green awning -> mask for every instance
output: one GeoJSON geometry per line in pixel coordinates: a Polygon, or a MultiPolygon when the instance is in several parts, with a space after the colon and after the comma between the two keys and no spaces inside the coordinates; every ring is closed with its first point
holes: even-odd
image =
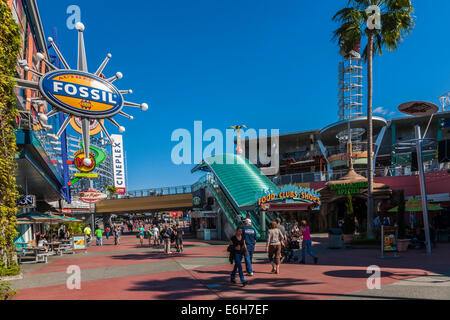
{"type": "MultiPolygon", "coordinates": [[[[422,212],[422,201],[417,199],[411,199],[405,202],[405,212],[422,212]]],[[[430,211],[434,211],[443,210],[440,206],[428,203],[426,208],[430,211]]],[[[390,212],[398,212],[398,206],[387,211],[390,212]]]]}

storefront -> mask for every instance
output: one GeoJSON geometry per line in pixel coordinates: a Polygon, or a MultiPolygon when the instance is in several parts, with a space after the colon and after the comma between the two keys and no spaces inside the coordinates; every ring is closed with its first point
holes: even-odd
{"type": "MultiPolygon", "coordinates": [[[[320,210],[319,229],[325,231],[330,228],[340,227],[344,218],[346,211],[346,203],[350,198],[357,225],[364,229],[367,224],[367,201],[368,179],[358,174],[351,168],[348,173],[338,180],[327,182],[325,187],[320,190],[322,205],[320,210]]],[[[373,188],[374,210],[374,218],[382,212],[381,207],[386,205],[390,207],[397,205],[392,197],[392,191],[386,184],[380,183],[374,183],[373,188]]]]}
{"type": "Polygon", "coordinates": [[[217,212],[213,211],[192,211],[189,215],[191,219],[191,230],[194,234],[197,239],[208,240],[214,240],[218,239],[218,216],[217,212]]]}

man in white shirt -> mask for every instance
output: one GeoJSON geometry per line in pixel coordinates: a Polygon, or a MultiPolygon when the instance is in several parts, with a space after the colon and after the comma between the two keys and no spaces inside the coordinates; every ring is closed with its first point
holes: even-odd
{"type": "Polygon", "coordinates": [[[158,245],[160,244],[159,241],[159,231],[157,227],[155,226],[153,226],[152,230],[151,230],[153,234],[154,240],[154,245],[158,245]]]}

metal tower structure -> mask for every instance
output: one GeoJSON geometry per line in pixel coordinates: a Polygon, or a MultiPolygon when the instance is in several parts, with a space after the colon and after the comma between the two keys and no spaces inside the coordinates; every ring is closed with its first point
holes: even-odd
{"type": "Polygon", "coordinates": [[[339,63],[338,72],[338,86],[339,90],[338,97],[339,100],[338,105],[339,109],[338,111],[339,121],[348,121],[348,125],[347,130],[340,132],[337,136],[342,147],[347,146],[353,142],[353,149],[358,148],[359,143],[365,131],[363,128],[351,128],[351,120],[363,116],[362,108],[363,106],[362,100],[363,96],[363,68],[360,54],[352,50],[349,55],[343,56],[343,61],[339,63]]]}
{"type": "Polygon", "coordinates": [[[363,69],[361,59],[359,56],[353,56],[346,58],[339,64],[338,72],[339,72],[338,78],[339,84],[339,104],[338,102],[339,109],[338,113],[340,122],[342,120],[348,120],[362,116],[362,101],[363,93],[362,95],[363,85],[362,86],[363,78],[362,71],[363,69]]]}
{"type": "Polygon", "coordinates": [[[441,103],[442,109],[441,111],[447,111],[447,109],[450,109],[450,91],[439,97],[439,99],[441,103]]]}

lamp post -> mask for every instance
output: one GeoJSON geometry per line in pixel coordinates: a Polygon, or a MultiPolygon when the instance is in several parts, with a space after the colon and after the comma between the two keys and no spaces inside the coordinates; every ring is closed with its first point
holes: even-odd
{"type": "MultiPolygon", "coordinates": [[[[415,143],[417,155],[419,174],[419,179],[421,195],[423,217],[424,229],[425,233],[427,254],[431,254],[431,246],[428,213],[426,188],[424,166],[422,155],[422,148],[425,137],[422,138],[420,126],[416,124],[415,129],[415,139],[411,141],[415,143]]],[[[398,108],[400,112],[408,115],[419,116],[426,116],[430,115],[430,119],[427,126],[427,130],[435,113],[440,109],[432,103],[415,101],[402,104],[398,108]]]]}

